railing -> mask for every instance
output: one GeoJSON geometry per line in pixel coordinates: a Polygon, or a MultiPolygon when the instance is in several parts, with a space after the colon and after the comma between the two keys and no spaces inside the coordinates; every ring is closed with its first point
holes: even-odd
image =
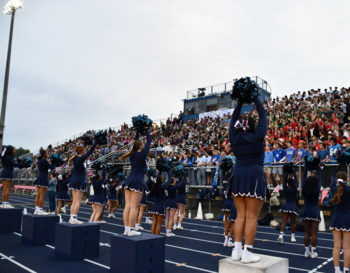
{"type": "MultiPolygon", "coordinates": [[[[206,89],[205,91],[206,95],[211,94],[220,94],[222,93],[231,91],[234,82],[230,80],[230,82],[204,87],[206,89]]],[[[267,82],[261,78],[257,76],[252,76],[254,77],[249,77],[253,80],[256,81],[259,86],[263,89],[271,93],[271,88],[267,82]]],[[[191,99],[199,97],[198,96],[198,89],[193,90],[187,91],[187,99],[191,99]]]]}

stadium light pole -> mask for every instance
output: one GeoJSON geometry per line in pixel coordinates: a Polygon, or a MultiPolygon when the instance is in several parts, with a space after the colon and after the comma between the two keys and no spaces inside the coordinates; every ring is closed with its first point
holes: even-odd
{"type": "Polygon", "coordinates": [[[2,103],[1,113],[0,124],[0,149],[2,149],[4,132],[5,117],[6,109],[7,97],[9,78],[10,68],[11,52],[12,42],[13,30],[14,20],[15,14],[17,9],[21,8],[22,4],[21,0],[10,0],[4,7],[4,12],[3,10],[4,15],[11,15],[11,22],[8,48],[6,66],[4,84],[2,103]]]}

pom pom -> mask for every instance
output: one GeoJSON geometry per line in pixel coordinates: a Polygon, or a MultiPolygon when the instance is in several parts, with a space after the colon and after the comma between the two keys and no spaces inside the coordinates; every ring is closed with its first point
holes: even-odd
{"type": "Polygon", "coordinates": [[[181,164],[177,166],[174,171],[175,175],[185,174],[186,173],[185,168],[183,164],[181,164]]]}
{"type": "Polygon", "coordinates": [[[82,140],[83,140],[85,145],[92,145],[93,143],[92,144],[92,139],[90,134],[85,134],[82,136],[82,140]]]}
{"type": "Polygon", "coordinates": [[[289,174],[295,173],[294,172],[294,163],[292,162],[288,162],[290,163],[286,163],[284,166],[284,172],[288,173],[289,174]]]}
{"type": "Polygon", "coordinates": [[[145,129],[145,127],[151,128],[153,123],[154,122],[150,119],[149,119],[147,115],[138,115],[137,117],[133,117],[132,119],[133,127],[130,129],[136,130],[140,132],[143,132],[145,129]]]}
{"type": "Polygon", "coordinates": [[[149,168],[147,171],[150,176],[152,177],[156,177],[156,170],[152,168],[149,168]]]}
{"type": "Polygon", "coordinates": [[[92,163],[91,168],[96,169],[94,170],[98,170],[97,171],[102,169],[102,163],[97,161],[96,161],[92,163]]]}
{"type": "Polygon", "coordinates": [[[112,165],[107,164],[105,168],[105,171],[108,172],[112,172],[114,168],[113,167],[112,165]]]}
{"type": "Polygon", "coordinates": [[[310,171],[316,170],[322,166],[320,157],[314,157],[311,155],[307,155],[309,156],[304,157],[305,164],[305,168],[310,171]]]}
{"type": "Polygon", "coordinates": [[[95,135],[95,139],[99,145],[105,145],[107,144],[107,140],[106,135],[102,130],[98,132],[95,135]]]}
{"type": "Polygon", "coordinates": [[[339,164],[344,165],[345,163],[344,157],[343,156],[344,152],[341,150],[337,150],[333,155],[333,156],[337,162],[339,164]]]}
{"type": "Polygon", "coordinates": [[[221,163],[220,168],[224,171],[231,171],[233,167],[233,163],[231,159],[229,158],[224,158],[221,163]]]}
{"type": "Polygon", "coordinates": [[[118,178],[119,179],[117,180],[124,181],[126,177],[125,173],[121,172],[119,172],[117,176],[118,178]]]}
{"type": "Polygon", "coordinates": [[[51,163],[52,165],[56,165],[58,167],[63,165],[64,163],[64,161],[60,153],[58,152],[57,152],[51,155],[51,163]]]}
{"type": "Polygon", "coordinates": [[[249,78],[250,77],[246,77],[238,80],[235,80],[233,87],[233,89],[231,95],[232,100],[235,100],[244,103],[250,104],[254,102],[254,98],[260,94],[259,87],[257,83],[249,78]]]}
{"type": "Polygon", "coordinates": [[[159,160],[158,158],[156,168],[161,172],[167,172],[173,169],[174,167],[172,162],[167,160],[161,159],[163,160],[159,160]]]}
{"type": "Polygon", "coordinates": [[[350,148],[348,148],[344,151],[343,156],[344,160],[346,165],[350,164],[350,148]]]}

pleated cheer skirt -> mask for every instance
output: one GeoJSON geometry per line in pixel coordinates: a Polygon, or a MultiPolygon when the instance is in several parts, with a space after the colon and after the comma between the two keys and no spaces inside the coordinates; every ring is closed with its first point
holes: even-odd
{"type": "Polygon", "coordinates": [[[3,169],[0,176],[0,180],[9,180],[13,181],[14,180],[13,176],[13,172],[12,170],[4,169],[3,169]]]}
{"type": "Polygon", "coordinates": [[[155,197],[153,196],[148,196],[147,201],[147,203],[154,204],[155,202],[155,197]]]}
{"type": "Polygon", "coordinates": [[[93,196],[89,199],[87,200],[86,204],[90,205],[94,204],[103,205],[101,206],[107,205],[107,201],[105,197],[102,195],[95,195],[93,196]]]}
{"type": "Polygon", "coordinates": [[[302,211],[300,216],[302,220],[306,221],[310,221],[311,220],[321,222],[320,212],[319,209],[318,205],[314,206],[304,206],[303,210],[302,211]]]}
{"type": "Polygon", "coordinates": [[[165,216],[166,212],[165,205],[164,203],[160,204],[161,203],[154,203],[151,208],[150,208],[148,212],[151,214],[155,214],[165,216]]]}
{"type": "Polygon", "coordinates": [[[267,196],[267,184],[265,180],[264,175],[263,166],[259,165],[240,165],[236,166],[234,174],[231,177],[229,181],[233,196],[242,196],[256,198],[263,200],[266,200],[267,196]]]}
{"type": "Polygon", "coordinates": [[[86,180],[85,175],[79,175],[75,176],[73,175],[69,184],[69,189],[72,190],[78,191],[85,192],[87,191],[87,187],[85,182],[86,180]]]}
{"type": "Polygon", "coordinates": [[[44,188],[48,188],[48,184],[49,180],[48,179],[48,175],[46,174],[39,174],[37,178],[34,183],[34,186],[42,187],[44,188]]]}
{"type": "Polygon", "coordinates": [[[144,174],[142,173],[138,173],[134,172],[129,175],[123,183],[119,186],[121,189],[128,190],[140,193],[142,193],[145,191],[147,195],[149,192],[149,190],[147,186],[144,182],[144,174]]]}
{"type": "Polygon", "coordinates": [[[233,199],[232,197],[228,197],[225,201],[222,209],[220,210],[223,211],[231,211],[231,208],[233,203],[233,199]]]}
{"type": "Polygon", "coordinates": [[[330,222],[330,230],[344,231],[349,232],[350,230],[350,210],[346,209],[339,209],[335,208],[335,209],[330,222]]]}
{"type": "Polygon", "coordinates": [[[68,195],[67,191],[61,191],[57,193],[56,196],[56,200],[65,201],[71,201],[71,197],[68,195]]]}
{"type": "Polygon", "coordinates": [[[233,202],[232,205],[228,219],[229,222],[235,222],[237,217],[237,210],[233,202]]]}
{"type": "Polygon", "coordinates": [[[111,201],[118,201],[118,195],[116,194],[109,194],[108,196],[108,200],[111,201]]]}
{"type": "Polygon", "coordinates": [[[178,195],[177,200],[177,204],[180,205],[187,207],[186,206],[186,196],[184,195],[178,195]]]}
{"type": "Polygon", "coordinates": [[[168,198],[165,204],[166,209],[176,210],[177,212],[178,208],[177,203],[177,199],[173,198],[168,198]]]}
{"type": "Polygon", "coordinates": [[[296,203],[294,202],[290,203],[286,203],[282,206],[281,211],[284,213],[294,213],[295,215],[299,215],[299,211],[296,206],[296,203]]]}

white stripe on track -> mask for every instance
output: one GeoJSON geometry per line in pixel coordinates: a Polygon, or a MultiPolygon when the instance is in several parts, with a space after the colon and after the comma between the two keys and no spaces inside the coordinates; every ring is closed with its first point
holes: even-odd
{"type": "Polygon", "coordinates": [[[93,261],[88,259],[85,259],[83,260],[93,264],[97,265],[101,267],[103,267],[109,270],[110,270],[110,267],[107,266],[93,261]]]}
{"type": "MultiPolygon", "coordinates": [[[[223,231],[223,227],[207,225],[200,224],[196,223],[192,223],[192,221],[200,221],[204,222],[206,221],[210,222],[210,220],[195,220],[191,218],[184,218],[184,219],[183,223],[191,225],[193,225],[205,227],[222,229],[223,231]],[[187,222],[187,220],[192,220],[191,222],[187,222]]],[[[275,233],[259,231],[256,232],[260,234],[264,234],[276,236],[280,235],[276,233],[275,233]]],[[[318,241],[322,240],[325,241],[329,241],[333,242],[333,239],[319,238],[318,237],[318,241]]],[[[271,227],[259,226],[257,227],[259,228],[271,229],[271,227]]],[[[332,236],[332,234],[324,233],[321,235],[332,236]]],[[[17,198],[26,198],[26,201],[27,199],[32,197],[23,197],[21,196],[17,198]]],[[[114,213],[119,214],[124,214],[122,212],[118,212],[118,210],[114,213]]],[[[304,238],[304,236],[294,236],[297,238],[304,238]]],[[[291,235],[283,235],[286,237],[291,237],[291,235]]],[[[81,203],[84,205],[86,204],[81,203]]],[[[105,212],[105,213],[109,214],[106,212],[105,212]]],[[[294,245],[296,244],[294,243],[293,243],[294,245]]],[[[83,207],[82,205],[81,208],[83,207]]],[[[116,218],[119,219],[121,218],[116,218]]]]}
{"type": "Polygon", "coordinates": [[[197,270],[205,272],[213,273],[217,273],[217,271],[212,271],[204,269],[203,269],[196,267],[185,265],[184,265],[180,263],[170,261],[166,260],[164,261],[168,263],[174,264],[181,267],[181,266],[197,270]]]}
{"type": "Polygon", "coordinates": [[[20,263],[12,259],[11,259],[7,256],[1,253],[0,252],[0,256],[5,259],[13,263],[29,272],[34,273],[36,273],[36,271],[34,271],[20,263]]]}
{"type": "MultiPolygon", "coordinates": [[[[289,255],[298,256],[304,257],[304,254],[298,254],[291,252],[286,252],[273,250],[260,248],[254,247],[254,249],[263,251],[268,252],[277,253],[281,253],[289,255]]],[[[211,241],[202,239],[194,238],[178,235],[176,235],[176,237],[181,238],[198,241],[206,242],[216,244],[222,244],[221,242],[211,241]]],[[[106,224],[116,226],[125,228],[124,227],[124,225],[109,223],[108,222],[104,224],[106,224]]],[[[330,258],[320,257],[320,256],[315,259],[320,259],[327,260],[330,258]]],[[[79,217],[79,219],[89,220],[91,219],[87,218],[79,217]]],[[[90,213],[80,211],[80,213],[87,214],[92,214],[90,213]]],[[[27,208],[35,210],[33,208],[25,206],[21,206],[27,208]]],[[[145,230],[142,231],[146,232],[150,232],[151,231],[145,230]]],[[[105,231],[102,232],[109,233],[111,232],[105,231]]],[[[160,234],[164,234],[165,236],[165,232],[160,234]]]]}
{"type": "MultiPolygon", "coordinates": [[[[223,236],[223,235],[218,233],[208,232],[199,230],[195,230],[200,233],[209,234],[217,236],[223,236]]],[[[292,245],[304,247],[304,244],[302,244],[292,243],[286,242],[283,244],[288,245],[292,245]]],[[[331,247],[317,246],[318,248],[325,249],[333,250],[333,248],[331,247]]],[[[267,233],[263,232],[261,233],[273,235],[275,236],[279,236],[278,235],[277,233],[267,233]]],[[[83,206],[79,207],[82,209],[86,209],[90,211],[91,210],[92,212],[92,208],[86,208],[83,206]]],[[[265,239],[255,238],[255,240],[260,241],[265,241],[265,239]]],[[[124,219],[120,218],[116,217],[115,219],[122,220],[124,219]]],[[[165,227],[165,225],[161,225],[164,227],[165,227]]],[[[85,213],[83,212],[79,211],[82,213],[85,213]]],[[[200,225],[198,226],[202,226],[204,225],[200,225]]],[[[276,239],[276,243],[277,245],[277,241],[276,239]]],[[[330,240],[328,241],[332,241],[334,240],[330,240]]],[[[31,207],[26,207],[29,208],[31,207]]],[[[303,256],[305,255],[300,255],[303,256]]],[[[45,206],[47,206],[46,204],[45,206]]],[[[120,214],[119,212],[118,214],[120,214]]],[[[258,231],[257,233],[259,233],[258,231]]],[[[258,249],[257,247],[256,249],[258,249]]]]}

